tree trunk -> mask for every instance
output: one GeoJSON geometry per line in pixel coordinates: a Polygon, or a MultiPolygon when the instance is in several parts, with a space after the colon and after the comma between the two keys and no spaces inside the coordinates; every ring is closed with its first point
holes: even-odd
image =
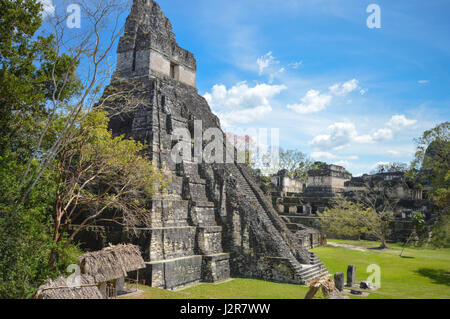
{"type": "Polygon", "coordinates": [[[310,288],[305,297],[305,299],[313,299],[316,294],[320,289],[320,287],[310,287],[310,288]]]}
{"type": "Polygon", "coordinates": [[[50,252],[49,263],[48,261],[48,266],[50,269],[54,269],[56,268],[56,264],[57,254],[56,248],[52,248],[50,252]]]}
{"type": "Polygon", "coordinates": [[[387,248],[386,241],[386,239],[384,238],[381,239],[381,244],[379,248],[382,249],[383,249],[387,248]]]}
{"type": "Polygon", "coordinates": [[[402,250],[399,256],[401,257],[403,253],[405,248],[408,244],[413,235],[413,234],[412,232],[403,246],[402,250]]]}

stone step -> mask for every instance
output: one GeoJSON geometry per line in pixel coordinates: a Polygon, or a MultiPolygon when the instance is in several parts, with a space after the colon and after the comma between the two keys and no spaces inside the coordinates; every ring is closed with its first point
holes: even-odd
{"type": "Polygon", "coordinates": [[[329,274],[327,270],[325,269],[319,269],[315,271],[308,274],[304,276],[301,277],[305,279],[306,280],[312,280],[316,278],[318,278],[322,276],[327,275],[329,274]]]}
{"type": "Polygon", "coordinates": [[[312,273],[306,276],[302,276],[301,279],[301,281],[307,284],[314,280],[318,278],[325,277],[329,275],[328,271],[319,271],[312,273]]]}
{"type": "Polygon", "coordinates": [[[305,272],[297,274],[303,278],[303,279],[313,277],[318,274],[325,272],[327,272],[326,268],[324,267],[314,267],[305,272]]]}
{"type": "MultiPolygon", "coordinates": [[[[326,268],[321,264],[320,260],[316,259],[314,254],[310,255],[310,262],[314,265],[306,269],[303,268],[297,260],[293,258],[289,261],[296,275],[300,278],[300,281],[312,280],[317,277],[321,275],[326,268]]],[[[265,210],[261,204],[259,200],[255,194],[253,189],[238,169],[238,174],[233,174],[238,182],[240,187],[243,191],[244,196],[245,196],[250,204],[254,205],[262,210],[265,210]]],[[[286,222],[286,220],[283,221],[286,222]]]]}
{"type": "Polygon", "coordinates": [[[199,207],[207,207],[214,208],[215,206],[214,202],[208,201],[205,197],[205,200],[199,200],[193,199],[191,203],[192,203],[192,206],[199,207]]]}

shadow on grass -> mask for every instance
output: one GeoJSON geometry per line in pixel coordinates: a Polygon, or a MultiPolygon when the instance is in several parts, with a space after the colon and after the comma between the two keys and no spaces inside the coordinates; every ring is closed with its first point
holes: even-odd
{"type": "Polygon", "coordinates": [[[444,285],[449,286],[450,286],[450,272],[446,270],[440,269],[421,268],[416,271],[416,272],[422,276],[427,277],[433,280],[434,280],[435,283],[444,285]]]}
{"type": "Polygon", "coordinates": [[[409,259],[413,259],[416,257],[408,256],[402,256],[404,255],[400,256],[402,258],[409,259]]]}

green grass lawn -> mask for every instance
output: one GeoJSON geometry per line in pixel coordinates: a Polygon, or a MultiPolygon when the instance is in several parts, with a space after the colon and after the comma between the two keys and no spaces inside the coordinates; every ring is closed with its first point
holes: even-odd
{"type": "Polygon", "coordinates": [[[441,249],[437,250],[416,248],[406,248],[403,257],[399,257],[401,249],[401,244],[390,244],[388,249],[382,251],[370,248],[376,248],[379,243],[364,241],[344,241],[332,240],[332,241],[364,247],[369,249],[363,252],[345,248],[321,247],[315,250],[328,269],[330,273],[341,272],[346,272],[347,264],[355,264],[357,281],[366,280],[369,275],[366,271],[368,265],[377,263],[381,268],[381,288],[371,294],[368,298],[398,299],[403,298],[450,298],[450,249],[441,249]]]}
{"type": "Polygon", "coordinates": [[[170,291],[152,288],[145,286],[139,286],[145,292],[138,296],[130,297],[134,299],[303,299],[308,289],[309,288],[296,285],[275,283],[260,280],[239,278],[237,278],[221,283],[215,284],[203,283],[178,291],[170,291]]]}
{"type": "MultiPolygon", "coordinates": [[[[356,275],[358,282],[365,280],[370,274],[365,271],[370,264],[378,264],[381,269],[381,289],[371,293],[368,298],[374,299],[437,298],[450,298],[450,249],[442,249],[438,250],[414,248],[406,248],[402,258],[398,256],[401,250],[401,244],[391,244],[389,249],[383,250],[369,249],[378,247],[377,242],[330,240],[336,242],[369,248],[365,251],[359,251],[337,247],[321,247],[313,250],[321,259],[331,274],[338,272],[346,272],[348,264],[354,264],[357,270],[356,275]]],[[[298,285],[274,283],[260,280],[238,278],[223,283],[215,284],[202,283],[179,291],[169,291],[141,286],[145,293],[132,298],[151,299],[206,299],[210,298],[225,299],[303,299],[308,289],[298,285]]]]}

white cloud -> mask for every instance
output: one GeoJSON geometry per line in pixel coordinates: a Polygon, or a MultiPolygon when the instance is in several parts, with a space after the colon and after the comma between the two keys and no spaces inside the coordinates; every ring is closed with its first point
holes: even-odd
{"type": "Polygon", "coordinates": [[[329,87],[330,93],[331,93],[337,96],[345,96],[359,88],[358,81],[357,79],[352,79],[342,84],[340,83],[335,84],[329,87]]]}
{"type": "Polygon", "coordinates": [[[343,160],[338,161],[333,163],[335,165],[341,166],[347,169],[350,167],[351,167],[351,163],[347,161],[343,160]]]}
{"type": "Polygon", "coordinates": [[[329,126],[328,130],[331,134],[320,135],[316,136],[310,143],[313,147],[319,149],[323,150],[332,149],[337,150],[342,148],[354,141],[359,137],[354,124],[349,122],[339,122],[329,126]]]}
{"type": "Polygon", "coordinates": [[[323,151],[318,151],[311,153],[310,157],[314,160],[319,160],[329,162],[332,160],[332,163],[336,165],[343,166],[347,168],[351,167],[353,165],[348,161],[351,160],[358,160],[359,158],[360,157],[354,155],[350,156],[341,156],[333,154],[329,152],[323,151]]]}
{"type": "Polygon", "coordinates": [[[278,63],[273,56],[271,51],[270,51],[263,56],[257,59],[257,63],[259,70],[259,75],[262,75],[265,69],[274,64],[278,64],[278,63]]]}
{"type": "MultiPolygon", "coordinates": [[[[397,132],[416,123],[416,120],[407,119],[404,115],[394,115],[386,125],[386,127],[378,129],[371,134],[366,134],[360,135],[357,131],[354,124],[350,122],[338,122],[328,127],[329,133],[316,136],[310,143],[311,146],[322,151],[330,150],[339,150],[353,143],[366,144],[370,144],[376,142],[382,142],[392,140],[397,132]]],[[[391,155],[397,155],[393,153],[387,153],[391,155]]]]}
{"type": "Polygon", "coordinates": [[[429,80],[419,80],[418,83],[421,84],[426,84],[430,82],[429,80]]]}
{"type": "Polygon", "coordinates": [[[289,64],[288,66],[294,69],[298,69],[303,63],[302,61],[297,61],[299,62],[294,62],[289,64]]]}
{"type": "MultiPolygon", "coordinates": [[[[301,103],[297,104],[288,104],[287,107],[291,109],[300,114],[306,114],[315,113],[323,110],[327,108],[332,102],[334,96],[340,97],[344,97],[359,88],[357,79],[353,79],[343,83],[337,83],[329,87],[329,93],[320,94],[322,93],[317,90],[312,89],[307,92],[305,96],[301,99],[301,103]]],[[[347,100],[347,104],[349,104],[353,101],[351,99],[347,100]]]]}
{"type": "Polygon", "coordinates": [[[373,143],[373,137],[370,135],[358,135],[354,137],[353,141],[354,141],[358,143],[366,144],[369,143],[373,143]]]}
{"type": "Polygon", "coordinates": [[[287,108],[291,109],[300,114],[305,114],[318,112],[324,109],[330,105],[332,100],[332,96],[325,94],[320,94],[320,91],[314,90],[309,90],[305,96],[301,100],[301,104],[291,104],[287,105],[287,108]]]}
{"type": "Polygon", "coordinates": [[[229,126],[235,123],[244,124],[260,119],[271,112],[272,108],[269,100],[287,88],[283,85],[277,85],[259,84],[250,88],[246,82],[240,82],[228,90],[225,85],[214,85],[211,92],[204,95],[205,98],[214,111],[219,117],[225,127],[229,126]]]}
{"type": "Polygon", "coordinates": [[[387,153],[388,154],[391,156],[392,156],[396,157],[401,155],[401,152],[400,151],[392,150],[388,150],[387,153]]]}
{"type": "Polygon", "coordinates": [[[368,91],[368,89],[361,89],[360,92],[361,95],[365,95],[368,91]]]}
{"type": "Polygon", "coordinates": [[[383,129],[378,129],[373,135],[373,139],[377,141],[382,141],[391,140],[393,137],[393,133],[391,129],[387,128],[381,128],[383,129]]]}
{"type": "Polygon", "coordinates": [[[270,74],[269,79],[269,84],[272,84],[275,78],[278,74],[281,74],[285,72],[285,68],[283,67],[281,68],[277,71],[270,74]]]}
{"type": "Polygon", "coordinates": [[[394,115],[387,124],[387,126],[391,127],[394,130],[401,130],[405,128],[413,125],[417,123],[417,120],[406,119],[405,115],[394,115]]]}
{"type": "Polygon", "coordinates": [[[229,126],[233,123],[243,124],[247,124],[252,122],[256,120],[264,118],[264,116],[272,112],[272,107],[269,105],[263,105],[253,108],[249,109],[237,110],[229,113],[219,114],[219,118],[221,119],[223,124],[225,127],[229,126]]]}
{"type": "Polygon", "coordinates": [[[42,9],[42,14],[44,18],[48,16],[53,16],[55,12],[55,7],[52,2],[54,2],[51,0],[37,0],[42,3],[43,8],[42,9]]]}
{"type": "Polygon", "coordinates": [[[310,157],[315,160],[326,159],[335,159],[336,157],[336,156],[328,152],[317,151],[319,152],[315,152],[311,153],[310,157]]]}
{"type": "MultiPolygon", "coordinates": [[[[366,144],[370,144],[374,142],[374,138],[370,135],[359,135],[354,124],[350,122],[338,122],[328,127],[329,134],[325,134],[316,136],[310,143],[311,146],[317,149],[322,150],[339,150],[353,143],[366,144]]],[[[351,156],[349,157],[343,157],[351,160],[359,158],[356,156],[351,156]]]]}

